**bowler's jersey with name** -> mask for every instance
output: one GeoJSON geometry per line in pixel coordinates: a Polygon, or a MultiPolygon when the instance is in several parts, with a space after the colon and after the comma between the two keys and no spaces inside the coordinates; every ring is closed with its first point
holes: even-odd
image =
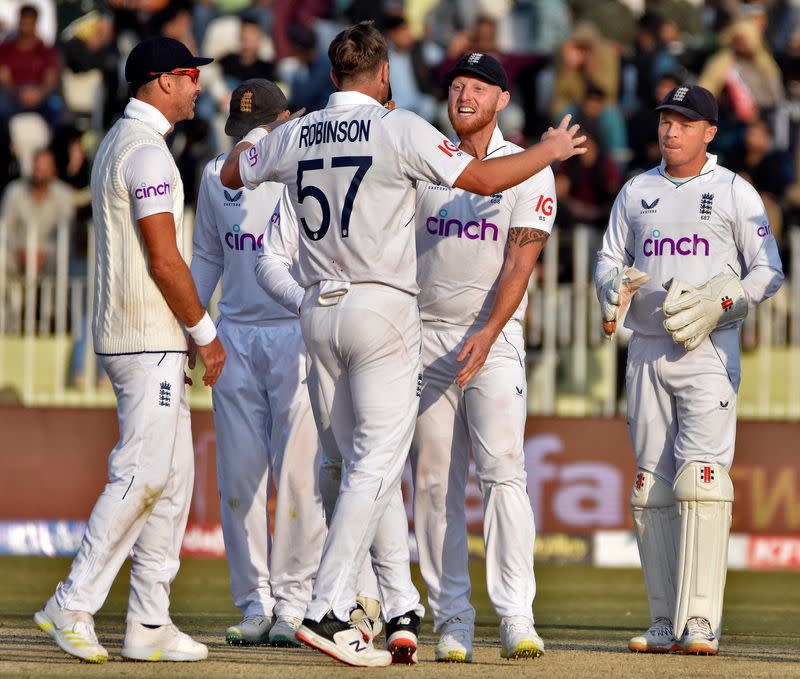
{"type": "Polygon", "coordinates": [[[253,189],[226,189],[220,182],[220,171],[226,155],[224,154],[206,164],[199,189],[193,239],[193,265],[198,257],[222,268],[222,293],[218,306],[223,317],[240,323],[257,324],[272,320],[297,318],[267,295],[257,282],[255,275],[256,260],[262,249],[265,228],[285,188],[282,184],[266,182],[253,189]]]}
{"type": "Polygon", "coordinates": [[[323,280],[382,283],[413,294],[417,294],[414,230],[415,181],[422,180],[450,186],[473,158],[456,148],[438,131],[417,115],[400,109],[388,111],[372,98],[356,91],[332,93],[326,108],[281,126],[241,154],[239,164],[240,175],[246,187],[251,188],[263,181],[277,181],[287,185],[300,230],[298,283],[307,288],[323,280]]]}
{"type": "MultiPolygon", "coordinates": [[[[553,171],[548,167],[513,188],[491,196],[481,196],[461,190],[423,182],[418,184],[416,208],[416,236],[418,263],[417,278],[420,289],[418,301],[423,321],[438,321],[461,326],[486,323],[493,306],[504,261],[507,236],[510,228],[534,228],[550,234],[556,217],[556,197],[553,171]]],[[[510,155],[523,150],[505,139],[496,127],[487,148],[486,159],[510,155]]],[[[521,323],[527,304],[527,294],[523,299],[510,320],[521,323]]]]}
{"type": "Polygon", "coordinates": [[[694,285],[700,285],[721,272],[733,273],[741,278],[758,267],[767,268],[761,283],[754,279],[743,284],[752,302],[757,303],[774,293],[780,285],[783,275],[770,275],[781,271],[780,258],[763,203],[756,190],[738,175],[717,164],[715,155],[708,154],[708,159],[699,175],[681,183],[666,176],[664,163],[628,181],[617,196],[598,258],[598,271],[631,265],[651,276],[651,280],[635,294],[624,324],[635,332],[647,335],[664,336],[662,305],[667,293],[662,285],[674,277],[694,285]]]}

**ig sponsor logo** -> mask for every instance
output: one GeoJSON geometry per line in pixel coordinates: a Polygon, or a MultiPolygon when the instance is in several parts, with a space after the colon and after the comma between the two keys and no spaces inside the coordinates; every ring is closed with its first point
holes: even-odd
{"type": "Polygon", "coordinates": [[[449,157],[452,157],[453,155],[460,156],[463,154],[449,139],[445,139],[436,147],[449,157]]]}
{"type": "Polygon", "coordinates": [[[547,217],[552,216],[553,212],[554,203],[553,198],[540,195],[534,212],[541,213],[547,217]]]}
{"type": "Polygon", "coordinates": [[[757,235],[762,238],[763,238],[771,234],[770,224],[766,223],[758,227],[757,231],[757,235]]]}
{"type": "Polygon", "coordinates": [[[226,233],[224,238],[226,244],[230,249],[238,251],[256,251],[263,248],[263,234],[257,237],[253,234],[248,232],[242,232],[240,225],[234,224],[229,232],[226,233]]]}
{"type": "Polygon", "coordinates": [[[171,189],[170,185],[167,181],[157,185],[149,185],[143,182],[141,186],[136,188],[134,192],[134,197],[139,200],[156,196],[161,196],[171,194],[171,189]]]}

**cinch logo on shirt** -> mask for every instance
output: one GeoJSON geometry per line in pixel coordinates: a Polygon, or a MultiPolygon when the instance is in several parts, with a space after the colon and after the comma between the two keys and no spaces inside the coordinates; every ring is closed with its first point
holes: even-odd
{"type": "Polygon", "coordinates": [[[697,234],[692,234],[692,236],[687,236],[674,240],[668,237],[661,237],[661,232],[656,228],[652,233],[653,238],[647,238],[643,244],[643,253],[645,257],[675,255],[685,256],[692,255],[697,256],[700,252],[700,246],[702,246],[704,251],[704,256],[709,257],[709,242],[697,234]]]}
{"type": "Polygon", "coordinates": [[[484,217],[481,222],[473,221],[468,221],[464,223],[457,219],[445,219],[448,213],[446,209],[443,208],[439,211],[438,216],[431,216],[426,221],[426,229],[429,234],[436,236],[446,237],[453,236],[459,238],[466,238],[472,240],[486,240],[487,231],[493,232],[490,240],[497,241],[498,237],[498,228],[495,224],[488,222],[484,217]]]}
{"type": "Polygon", "coordinates": [[[255,146],[253,146],[247,149],[247,154],[250,167],[254,167],[258,161],[258,152],[255,146]]]}
{"type": "Polygon", "coordinates": [[[134,196],[137,199],[142,199],[157,196],[161,196],[169,194],[171,191],[171,187],[168,182],[164,182],[155,186],[149,185],[143,182],[141,186],[135,189],[134,196]]]}
{"type": "Polygon", "coordinates": [[[248,232],[241,233],[241,228],[239,224],[234,224],[229,232],[225,233],[225,241],[230,249],[240,251],[248,250],[255,251],[263,247],[263,233],[257,237],[253,234],[248,232]]]}

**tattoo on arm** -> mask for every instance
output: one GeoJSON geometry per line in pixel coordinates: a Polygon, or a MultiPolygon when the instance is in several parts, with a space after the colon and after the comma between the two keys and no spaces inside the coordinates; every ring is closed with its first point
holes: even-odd
{"type": "Polygon", "coordinates": [[[532,243],[542,242],[548,240],[549,233],[533,228],[510,228],[508,234],[507,242],[509,247],[513,244],[520,248],[532,243]]]}

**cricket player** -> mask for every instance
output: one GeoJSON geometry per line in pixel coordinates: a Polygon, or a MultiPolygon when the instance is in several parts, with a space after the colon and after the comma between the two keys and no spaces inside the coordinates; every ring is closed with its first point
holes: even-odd
{"type": "Polygon", "coordinates": [[[328,49],[336,91],[324,109],[269,132],[257,127],[229,155],[220,175],[227,188],[254,187],[264,181],[280,181],[289,185],[289,194],[302,229],[299,253],[299,283],[306,289],[301,308],[301,327],[311,362],[308,384],[318,430],[331,429],[343,457],[342,481],[310,602],[297,638],[343,662],[360,666],[378,666],[396,662],[415,662],[421,605],[408,573],[408,547],[393,555],[404,571],[403,581],[379,584],[402,593],[385,602],[387,651],[374,650],[348,622],[355,600],[357,572],[369,548],[382,553],[377,526],[388,510],[396,533],[407,532],[399,488],[415,422],[421,377],[419,368],[420,334],[413,227],[415,181],[422,180],[490,195],[521,182],[554,161],[575,154],[581,140],[567,118],[542,144],[514,156],[479,162],[450,143],[428,123],[408,111],[384,109],[389,89],[389,69],[385,39],[368,21],[338,33],[328,49]]]}
{"type": "MultiPolygon", "coordinates": [[[[437,661],[471,662],[475,612],[470,602],[465,501],[471,448],[484,503],[484,529],[488,593],[499,618],[502,658],[537,657],[545,648],[535,629],[532,614],[535,586],[533,563],[535,524],[527,489],[523,447],[527,411],[525,353],[522,323],[527,303],[527,282],[556,219],[554,172],[548,167],[518,185],[487,198],[431,182],[417,182],[416,212],[417,280],[420,290],[418,300],[423,323],[422,340],[423,383],[411,455],[415,473],[414,520],[422,574],[426,582],[435,627],[441,634],[435,653],[437,661]]],[[[453,145],[479,160],[508,156],[523,150],[504,139],[497,125],[497,115],[509,102],[508,78],[501,64],[488,54],[472,53],[464,56],[449,73],[448,115],[458,138],[453,145]]]]}
{"type": "Polygon", "coordinates": [[[68,576],[33,620],[66,652],[88,662],[104,662],[108,655],[95,636],[93,616],[102,605],[123,562],[131,554],[130,593],[122,657],[134,660],[192,661],[207,658],[208,649],[177,629],[169,615],[169,587],[179,568],[179,554],[188,515],[193,484],[194,456],[189,410],[184,386],[188,333],[206,365],[204,384],[214,385],[222,370],[226,355],[213,323],[202,307],[182,252],[184,194],[180,174],[163,138],[178,121],[192,118],[199,91],[199,67],[212,59],[195,57],[181,42],[159,36],[136,45],[126,61],[125,73],[132,95],[122,118],[115,123],[99,146],[91,178],[92,203],[97,247],[93,326],[94,345],[117,396],[120,438],[109,457],[109,480],[92,511],[80,548],[68,576]]]}
{"type": "Polygon", "coordinates": [[[681,86],[670,91],[660,106],[659,136],[662,164],[627,182],[616,199],[598,258],[595,280],[603,317],[613,331],[627,280],[651,277],[633,296],[624,324],[632,330],[626,374],[629,431],[638,466],[630,500],[651,613],[651,628],[628,642],[630,651],[714,655],[719,647],[731,512],[734,493],[729,472],[734,454],[737,392],[740,378],[739,327],[751,308],[776,293],[783,280],[781,263],[763,203],[754,187],[717,163],[717,157],[705,151],[717,132],[718,105],[712,94],[700,86],[681,86]]]}
{"type": "MultiPolygon", "coordinates": [[[[199,191],[191,269],[202,304],[207,305],[221,276],[223,282],[217,331],[227,351],[227,365],[213,392],[221,518],[234,602],[244,618],[225,632],[230,644],[262,644],[300,646],[294,635],[304,616],[325,535],[324,515],[316,479],[319,462],[319,444],[305,383],[306,356],[297,314],[274,302],[255,282],[255,262],[262,245],[264,225],[286,187],[268,181],[251,190],[228,191],[220,182],[219,175],[225,153],[206,164],[199,191]],[[274,534],[270,545],[267,503],[273,479],[277,488],[274,534]]],[[[285,96],[274,83],[260,78],[243,81],[233,92],[225,132],[238,140],[258,124],[284,120],[290,116],[285,96]]]]}

